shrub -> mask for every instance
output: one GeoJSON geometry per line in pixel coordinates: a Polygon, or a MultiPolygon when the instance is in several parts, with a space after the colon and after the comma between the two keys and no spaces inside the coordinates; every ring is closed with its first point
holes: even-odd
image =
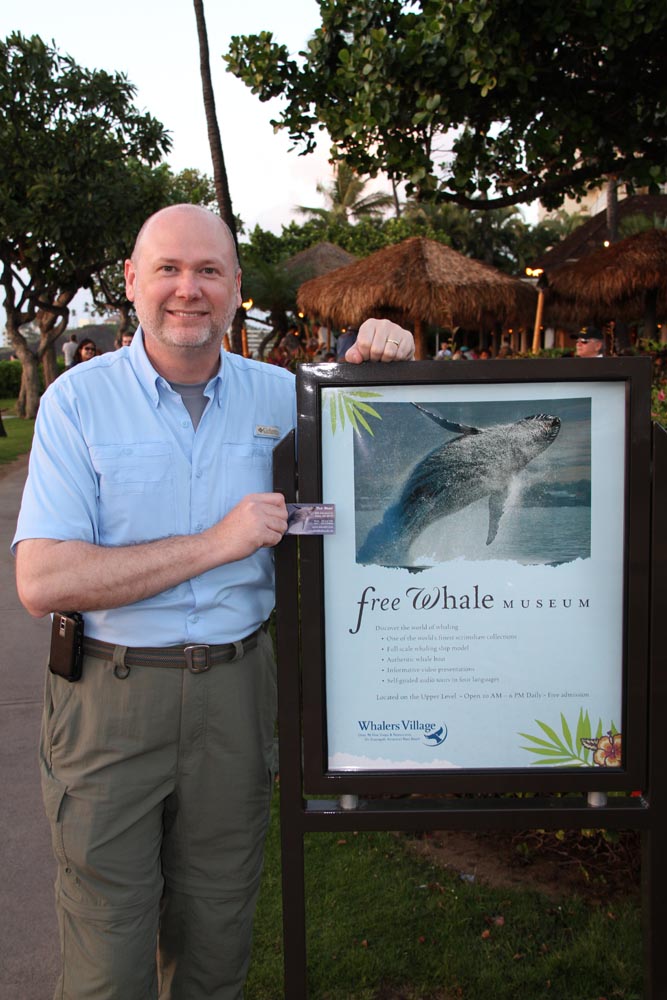
{"type": "Polygon", "coordinates": [[[21,380],[21,373],[22,369],[19,361],[0,361],[0,398],[15,398],[19,395],[21,380]]]}

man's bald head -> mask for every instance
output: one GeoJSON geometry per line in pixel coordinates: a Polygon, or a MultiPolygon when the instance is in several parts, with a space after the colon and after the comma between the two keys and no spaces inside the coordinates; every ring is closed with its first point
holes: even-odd
{"type": "Polygon", "coordinates": [[[201,374],[208,378],[214,367],[219,365],[219,352],[224,336],[241,304],[241,273],[232,236],[228,228],[218,216],[200,207],[187,204],[165,208],[151,216],[140,230],[131,259],[125,262],[126,296],[134,305],[141,327],[146,353],[154,366],[167,380],[179,382],[202,381],[201,374]]]}
{"type": "Polygon", "coordinates": [[[168,222],[170,215],[181,219],[190,217],[199,222],[209,223],[212,229],[219,229],[223,239],[227,241],[232,252],[236,270],[240,270],[237,250],[233,235],[229,227],[218,215],[203,207],[186,203],[182,203],[165,207],[157,211],[144,222],[136,238],[131,257],[132,262],[136,267],[141,250],[141,246],[146,236],[150,235],[150,231],[156,222],[168,222]]]}

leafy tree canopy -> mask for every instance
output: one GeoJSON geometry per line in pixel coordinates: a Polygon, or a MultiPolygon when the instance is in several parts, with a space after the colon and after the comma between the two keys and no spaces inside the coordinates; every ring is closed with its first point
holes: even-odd
{"type": "Polygon", "coordinates": [[[294,142],[308,152],[314,148],[316,129],[328,129],[336,154],[362,175],[385,171],[392,180],[405,180],[416,195],[486,209],[540,200],[549,208],[558,208],[566,195],[577,197],[612,174],[632,189],[637,185],[654,188],[667,179],[667,78],[663,69],[667,41],[667,6],[651,0],[450,0],[319,0],[322,23],[297,59],[268,32],[233,38],[226,60],[228,68],[264,100],[281,95],[287,101],[274,126],[287,129],[294,142]]]}
{"type": "Polygon", "coordinates": [[[90,284],[91,275],[118,258],[129,231],[135,232],[149,210],[159,207],[153,200],[161,183],[153,168],[170,146],[163,127],[155,118],[134,108],[135,89],[122,74],[85,69],[37,36],[27,38],[15,32],[0,44],[0,271],[10,339],[23,365],[26,415],[34,415],[38,396],[35,358],[20,333],[20,326],[39,314],[44,337],[37,354],[42,357],[67,320],[68,304],[77,290],[90,284]]]}
{"type": "Polygon", "coordinates": [[[378,221],[363,220],[354,225],[335,223],[319,218],[300,224],[294,221],[283,227],[280,235],[255,227],[241,248],[244,261],[244,289],[246,285],[246,267],[253,267],[255,262],[278,264],[319,242],[330,242],[361,258],[383,247],[414,236],[421,236],[445,243],[462,254],[484,261],[510,274],[520,273],[549,247],[555,244],[577,224],[585,221],[586,215],[567,216],[564,212],[547,218],[535,226],[526,224],[517,210],[472,211],[453,204],[437,204],[409,201],[404,207],[401,217],[378,221]]]}
{"type": "Polygon", "coordinates": [[[16,32],[0,45],[0,229],[3,237],[3,262],[39,272],[41,282],[47,284],[54,278],[62,282],[63,271],[73,275],[92,264],[103,262],[119,232],[145,196],[143,165],[157,163],[169,147],[169,140],[159,121],[137,110],[132,103],[135,91],[124,75],[84,69],[36,36],[26,38],[16,32]]]}

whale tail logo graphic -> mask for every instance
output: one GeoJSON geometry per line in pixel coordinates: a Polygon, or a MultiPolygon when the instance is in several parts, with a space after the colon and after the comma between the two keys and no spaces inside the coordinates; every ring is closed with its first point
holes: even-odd
{"type": "Polygon", "coordinates": [[[437,747],[442,745],[447,738],[448,732],[446,725],[443,725],[438,728],[433,730],[429,733],[424,733],[424,744],[431,747],[437,747]]]}

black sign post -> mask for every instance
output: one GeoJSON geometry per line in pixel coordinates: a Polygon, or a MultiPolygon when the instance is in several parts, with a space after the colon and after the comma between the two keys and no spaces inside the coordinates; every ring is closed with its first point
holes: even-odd
{"type": "MultiPolygon", "coordinates": [[[[289,501],[330,503],[331,497],[323,494],[323,478],[331,484],[322,450],[343,417],[383,420],[385,434],[396,412],[403,427],[408,419],[436,422],[445,432],[446,443],[484,432],[451,413],[486,414],[493,434],[495,413],[515,409],[514,400],[545,399],[561,414],[548,419],[570,424],[573,443],[591,437],[593,498],[621,507],[620,532],[619,621],[609,621],[610,631],[618,627],[620,714],[613,730],[585,729],[580,712],[575,751],[582,758],[579,766],[564,766],[553,750],[554,765],[545,756],[545,766],[512,766],[514,746],[508,744],[508,763],[442,766],[384,762],[387,756],[405,754],[390,734],[379,733],[380,756],[375,732],[358,734],[362,750],[348,769],[346,755],[332,752],[339,735],[328,718],[329,707],[339,705],[337,654],[326,649],[332,626],[331,594],[325,595],[326,550],[321,537],[286,537],[276,551],[280,762],[285,970],[285,996],[295,1000],[307,998],[304,834],[317,831],[575,828],[637,829],[642,831],[644,931],[646,950],[646,1000],[667,997],[667,970],[661,960],[667,868],[664,847],[667,816],[667,779],[660,757],[667,696],[667,682],[662,664],[667,628],[666,554],[667,434],[649,421],[650,364],[643,359],[552,361],[302,367],[298,380],[298,467],[293,434],[274,452],[275,486],[289,501]],[[609,412],[623,430],[615,455],[623,467],[608,478],[602,464],[609,458],[596,440],[601,415],[609,412]],[[620,483],[620,496],[601,497],[599,485],[620,483]],[[488,793],[533,792],[518,798],[490,797],[488,793]],[[604,409],[610,390],[616,411],[604,409]],[[414,792],[420,797],[394,798],[414,792]]],[[[336,511],[342,530],[327,545],[345,545],[354,563],[349,575],[368,583],[356,597],[357,618],[346,619],[347,633],[359,632],[359,616],[370,608],[365,594],[391,565],[394,555],[381,544],[379,556],[367,557],[369,532],[355,532],[348,512],[336,511]]],[[[378,599],[376,614],[399,614],[423,567],[407,565],[407,586],[378,599]]],[[[422,744],[442,744],[448,730],[447,720],[420,739],[411,733],[408,753],[423,754],[422,744]]],[[[376,670],[379,691],[385,691],[384,666],[359,664],[359,668],[376,670]]],[[[560,488],[549,498],[531,483],[540,504],[559,503],[560,488]]],[[[502,517],[507,507],[491,496],[488,509],[502,517]]],[[[365,721],[362,728],[399,727],[399,723],[365,721]]],[[[435,608],[450,611],[454,599],[447,595],[435,608]]],[[[362,501],[355,500],[357,524],[365,515],[362,501]]],[[[456,731],[456,707],[449,712],[449,731],[456,731]]],[[[422,723],[412,717],[403,726],[418,729],[422,723]]],[[[546,423],[542,411],[534,419],[546,423]]],[[[355,480],[363,479],[357,464],[355,480]]]]}

